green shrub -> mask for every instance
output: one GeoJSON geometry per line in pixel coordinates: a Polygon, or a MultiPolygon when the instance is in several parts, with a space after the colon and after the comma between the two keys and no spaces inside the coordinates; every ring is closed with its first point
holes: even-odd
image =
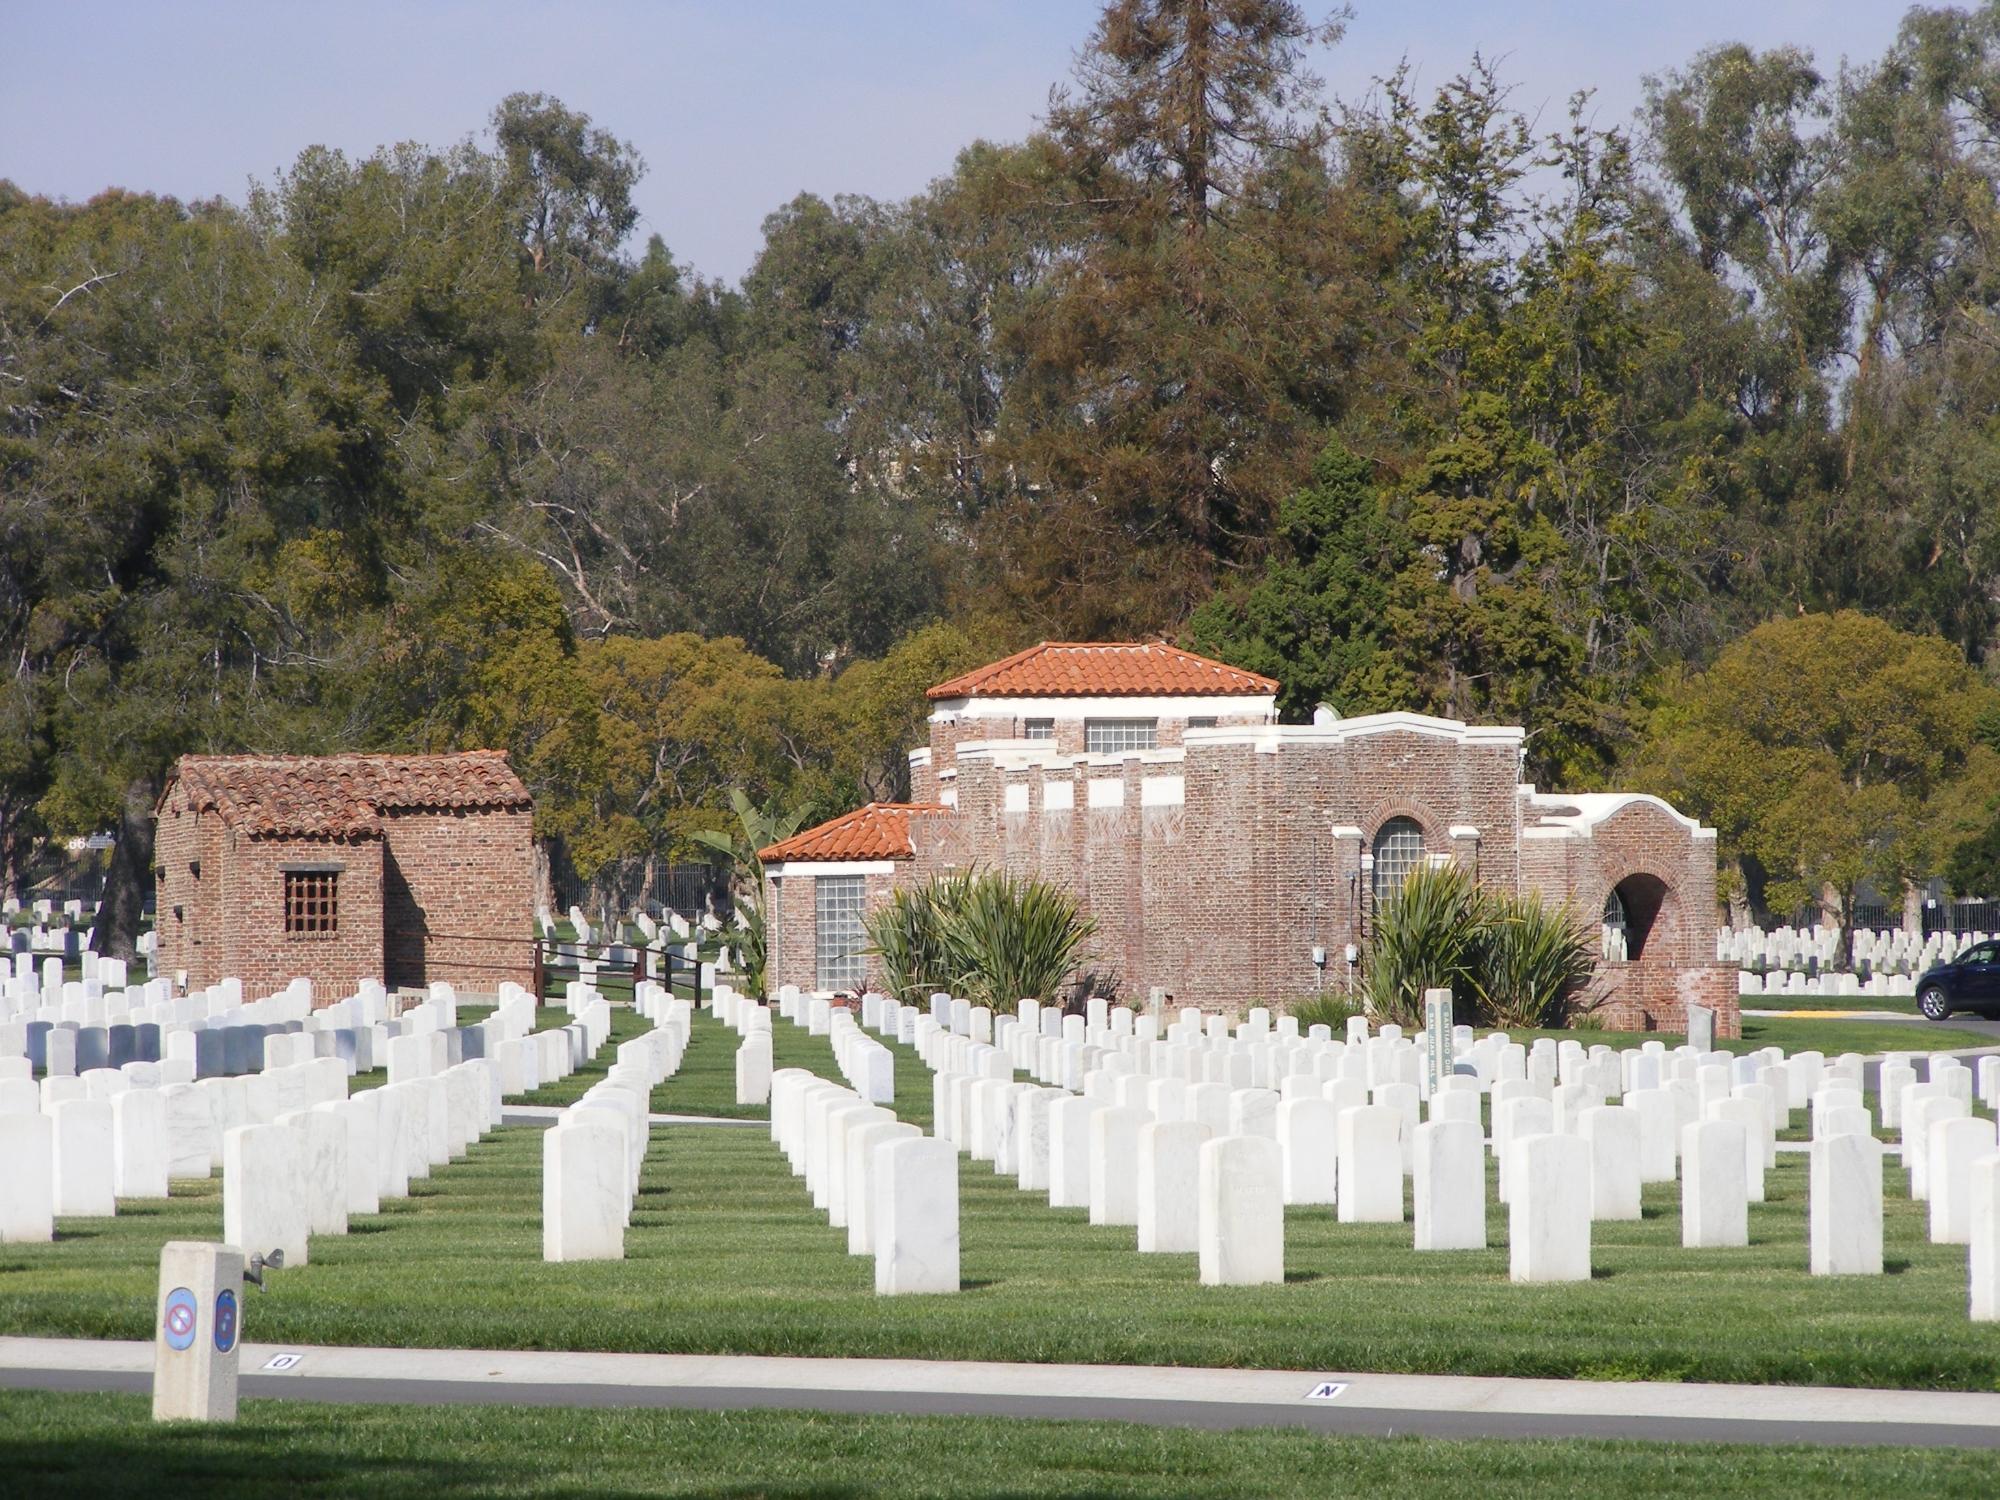
{"type": "Polygon", "coordinates": [[[1504,894],[1487,898],[1487,920],[1480,934],[1472,964],[1473,987],[1485,1022],[1501,1028],[1561,1027],[1594,971],[1596,940],[1571,906],[1550,907],[1537,894],[1519,895],[1504,894]]]}
{"type": "Polygon", "coordinates": [[[1074,897],[1046,882],[997,873],[934,877],[923,885],[899,891],[867,919],[868,951],[880,957],[889,991],[908,1003],[938,989],[994,1007],[1010,1006],[1019,999],[1055,1000],[1076,964],[1082,945],[1095,931],[1095,923],[1081,914],[1074,897]]]}
{"type": "Polygon", "coordinates": [[[1456,1000],[1476,1005],[1481,1022],[1505,1028],[1558,1027],[1575,1014],[1589,1013],[1581,998],[1595,967],[1596,936],[1572,908],[1547,906],[1536,892],[1524,895],[1487,892],[1460,866],[1444,864],[1413,869],[1398,897],[1378,912],[1364,989],[1373,1019],[1419,1029],[1424,1024],[1423,993],[1429,988],[1450,988],[1456,1000]]]}
{"type": "Polygon", "coordinates": [[[887,990],[903,1003],[921,1003],[932,991],[949,990],[960,971],[948,928],[948,919],[963,903],[971,875],[934,876],[922,885],[901,889],[867,918],[868,951],[880,957],[887,990]]]}
{"type": "Polygon", "coordinates": [[[998,873],[976,876],[967,883],[963,899],[946,920],[947,940],[960,975],[953,991],[990,1007],[1011,1006],[1018,999],[1054,1000],[1076,964],[1082,945],[1095,931],[1095,923],[1081,914],[1074,896],[1046,882],[998,873]]]}
{"type": "Polygon", "coordinates": [[[1365,1012],[1359,996],[1323,994],[1297,1000],[1289,1006],[1286,1012],[1297,1020],[1301,1033],[1307,1033],[1315,1025],[1328,1025],[1337,1040],[1344,1039],[1348,1020],[1365,1012]]]}
{"type": "Polygon", "coordinates": [[[1423,1027],[1423,994],[1429,988],[1450,988],[1457,997],[1478,992],[1471,972],[1488,919],[1489,898],[1470,874],[1455,864],[1424,865],[1412,870],[1399,894],[1378,911],[1365,981],[1368,1013],[1379,1023],[1392,1023],[1413,1029],[1423,1027]]]}

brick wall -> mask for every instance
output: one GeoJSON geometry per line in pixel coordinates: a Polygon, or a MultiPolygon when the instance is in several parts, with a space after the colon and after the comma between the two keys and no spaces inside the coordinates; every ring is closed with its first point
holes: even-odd
{"type": "MultiPolygon", "coordinates": [[[[1610,889],[1633,880],[1659,897],[1645,945],[1630,962],[1601,966],[1602,1017],[1614,1027],[1683,1030],[1686,998],[1698,993],[1717,1010],[1718,1034],[1738,1034],[1733,970],[1714,964],[1715,877],[1713,840],[1654,803],[1634,802],[1586,829],[1533,826],[1542,814],[1518,790],[1518,750],[1511,737],[1452,737],[1415,729],[1231,743],[1193,742],[1172,762],[1135,756],[1110,764],[1002,766],[989,754],[957,755],[960,743],[1020,735],[1017,721],[981,720],[932,725],[935,763],[955,770],[956,810],[927,821],[909,867],[870,885],[871,905],[898,882],[948,870],[991,869],[1048,880],[1070,890],[1097,926],[1080,967],[1115,979],[1121,994],[1138,998],[1161,986],[1179,1003],[1239,1013],[1253,1003],[1285,1003],[1346,985],[1345,945],[1367,946],[1374,919],[1372,877],[1364,866],[1385,823],[1412,818],[1423,832],[1424,853],[1454,858],[1492,885],[1571,903],[1593,930],[1610,889]],[[1327,952],[1324,974],[1311,963],[1315,945],[1327,952]],[[1164,794],[1147,803],[1148,776],[1164,794]],[[1163,792],[1178,777],[1179,801],[1163,792]]],[[[779,981],[813,985],[813,895],[809,876],[785,892],[779,981]]],[[[1081,751],[1082,722],[1058,721],[1055,751],[1081,751]]]]}
{"type": "Polygon", "coordinates": [[[458,988],[492,992],[504,981],[531,984],[535,902],[532,812],[526,809],[393,809],[381,817],[386,845],[383,867],[385,981],[391,988],[445,981],[458,988]]]}
{"type": "MultiPolygon", "coordinates": [[[[296,976],[313,980],[316,1003],[329,1003],[353,992],[364,978],[382,978],[382,842],[377,836],[351,839],[253,838],[222,828],[216,860],[217,937],[204,937],[199,949],[200,966],[190,968],[189,986],[202,987],[230,976],[242,978],[246,998],[258,998],[283,988],[296,976]],[[284,867],[288,864],[339,864],[338,926],[334,934],[284,932],[284,867]]],[[[204,860],[202,882],[209,882],[209,863],[204,860]]]]}

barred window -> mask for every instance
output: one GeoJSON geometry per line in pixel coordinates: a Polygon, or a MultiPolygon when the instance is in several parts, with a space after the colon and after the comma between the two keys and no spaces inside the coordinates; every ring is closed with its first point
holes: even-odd
{"type": "Polygon", "coordinates": [[[1030,740],[1049,740],[1054,738],[1054,718],[1029,718],[1024,721],[1024,738],[1030,740]]]}
{"type": "Polygon", "coordinates": [[[284,913],[284,931],[287,935],[330,936],[338,932],[338,873],[330,871],[284,871],[283,875],[284,913]]]}
{"type": "Polygon", "coordinates": [[[1090,754],[1115,754],[1137,750],[1151,750],[1157,748],[1157,719],[1091,719],[1086,721],[1086,751],[1090,754]]]}
{"type": "Polygon", "coordinates": [[[1377,833],[1373,848],[1373,894],[1378,909],[1388,906],[1398,898],[1409,875],[1424,859],[1423,837],[1420,825],[1409,817],[1396,817],[1385,822],[1377,833]]]}
{"type": "Polygon", "coordinates": [[[817,988],[824,990],[852,989],[862,985],[865,976],[864,925],[865,880],[860,876],[821,876],[815,878],[816,914],[816,960],[817,988]]]}

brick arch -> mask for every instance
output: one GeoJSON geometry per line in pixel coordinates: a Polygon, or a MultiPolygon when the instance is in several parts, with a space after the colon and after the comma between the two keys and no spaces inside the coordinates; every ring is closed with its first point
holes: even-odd
{"type": "Polygon", "coordinates": [[[1628,962],[1651,966],[1679,964],[1685,914],[1679,879],[1644,860],[1617,867],[1623,873],[1595,880],[1585,888],[1591,895],[1579,915],[1587,922],[1599,921],[1610,894],[1620,891],[1630,925],[1636,919],[1640,927],[1639,941],[1633,945],[1628,931],[1628,962]]]}
{"type": "Polygon", "coordinates": [[[1372,851],[1382,828],[1387,822],[1399,817],[1409,818],[1417,823],[1422,831],[1426,853],[1449,852],[1448,821],[1425,804],[1407,797],[1389,797],[1375,804],[1361,823],[1364,836],[1364,850],[1372,851]]]}

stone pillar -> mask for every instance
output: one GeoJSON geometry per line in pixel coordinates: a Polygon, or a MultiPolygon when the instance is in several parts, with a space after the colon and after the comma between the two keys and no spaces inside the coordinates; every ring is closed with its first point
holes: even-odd
{"type": "Polygon", "coordinates": [[[153,1420],[232,1421],[236,1418],[244,1252],[235,1246],[174,1240],[163,1245],[158,1286],[153,1394],[153,1420]]]}
{"type": "Polygon", "coordinates": [[[877,1295],[958,1292],[960,1244],[957,1153],[950,1144],[930,1136],[886,1141],[877,1147],[871,1164],[874,1220],[872,1227],[877,1295]]]}
{"type": "Polygon", "coordinates": [[[1882,1145],[1869,1132],[1830,1134],[1811,1143],[1808,1180],[1809,1268],[1812,1276],[1881,1275],[1883,1268],[1883,1224],[1882,1145]]]}
{"type": "Polygon", "coordinates": [[[1401,1222],[1403,1218],[1403,1182],[1400,1139],[1403,1127],[1403,1112],[1391,1105],[1370,1105],[1340,1111],[1337,1124],[1338,1146],[1337,1217],[1341,1223],[1401,1222]]]}
{"type": "Polygon", "coordinates": [[[1747,1133],[1743,1125],[1731,1119],[1707,1119],[1686,1126],[1682,1133],[1682,1236],[1684,1248],[1722,1248],[1748,1245],[1747,1133]]]}
{"type": "Polygon", "coordinates": [[[609,1111],[590,1110],[566,1115],[543,1135],[543,1258],[549,1262],[622,1259],[628,1161],[626,1134],[609,1111]]]}
{"type": "Polygon", "coordinates": [[[1277,1110],[1277,1132],[1283,1167],[1284,1202],[1289,1206],[1332,1205],[1336,1202],[1338,1117],[1333,1103],[1321,1097],[1298,1097],[1281,1102],[1277,1110]]]}
{"type": "Polygon", "coordinates": [[[248,1254],[266,1254],[281,1250],[289,1267],[308,1264],[308,1205],[303,1177],[304,1157],[296,1131],[272,1124],[235,1127],[225,1134],[223,1145],[224,1241],[248,1254]]]}
{"type": "Polygon", "coordinates": [[[1581,1111],[1576,1133],[1589,1144],[1591,1155],[1591,1216],[1594,1221],[1628,1221],[1641,1219],[1641,1119],[1639,1114],[1620,1105],[1601,1105],[1581,1111]]]}
{"type": "Polygon", "coordinates": [[[1414,1210],[1414,1248],[1420,1252],[1486,1248],[1485,1156],[1482,1130],[1476,1121],[1433,1119],[1415,1130],[1412,1185],[1414,1210]]]}
{"type": "Polygon", "coordinates": [[[1971,1235],[1973,1175],[1974,1163],[1996,1153],[1996,1131],[1994,1121],[1963,1116],[1938,1120],[1931,1124],[1927,1149],[1929,1177],[1929,1240],[1936,1244],[1969,1244],[1971,1235]]]}
{"type": "Polygon", "coordinates": [[[1199,1218],[1200,1150],[1211,1138],[1209,1127],[1193,1121],[1154,1122],[1139,1129],[1137,1155],[1137,1249],[1144,1253],[1195,1253],[1200,1249],[1199,1218]]]}
{"type": "Polygon", "coordinates": [[[1198,1154],[1198,1251],[1200,1284],[1216,1286],[1282,1283],[1284,1275],[1284,1217],[1279,1146],[1275,1140],[1264,1136],[1228,1136],[1205,1143],[1198,1154]]]}
{"type": "Polygon", "coordinates": [[[0,1113],[0,1161],[6,1164],[0,1175],[0,1243],[45,1243],[53,1240],[54,1222],[53,1131],[50,1119],[38,1111],[0,1113]]]}
{"type": "Polygon", "coordinates": [[[1507,1170],[1512,1175],[1510,1210],[1510,1278],[1516,1282],[1587,1281],[1591,1273],[1591,1195],[1590,1146],[1580,1137],[1550,1133],[1516,1138],[1511,1144],[1507,1170]]]}

